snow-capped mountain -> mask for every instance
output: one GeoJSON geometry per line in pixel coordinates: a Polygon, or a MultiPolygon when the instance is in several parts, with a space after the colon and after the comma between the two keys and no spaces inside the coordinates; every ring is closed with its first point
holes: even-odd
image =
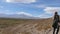
{"type": "Polygon", "coordinates": [[[30,15],[24,14],[14,14],[12,15],[0,14],[0,17],[5,18],[15,18],[26,19],[41,19],[39,17],[35,17],[30,15]]]}

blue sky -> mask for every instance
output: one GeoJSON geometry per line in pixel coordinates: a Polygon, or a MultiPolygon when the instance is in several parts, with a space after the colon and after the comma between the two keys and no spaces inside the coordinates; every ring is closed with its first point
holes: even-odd
{"type": "Polygon", "coordinates": [[[12,15],[15,14],[26,14],[32,16],[43,18],[47,18],[52,17],[55,11],[58,11],[56,12],[60,13],[60,0],[0,0],[0,14],[12,15]]]}

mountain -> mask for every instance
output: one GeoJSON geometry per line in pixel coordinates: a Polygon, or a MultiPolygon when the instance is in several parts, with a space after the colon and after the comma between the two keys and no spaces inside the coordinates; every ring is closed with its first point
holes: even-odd
{"type": "Polygon", "coordinates": [[[5,18],[15,18],[26,19],[41,19],[38,17],[31,16],[24,14],[14,14],[12,15],[0,14],[0,17],[5,18]]]}

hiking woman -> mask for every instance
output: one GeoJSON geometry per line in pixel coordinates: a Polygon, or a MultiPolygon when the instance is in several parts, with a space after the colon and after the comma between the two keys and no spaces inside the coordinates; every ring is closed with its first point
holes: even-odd
{"type": "Polygon", "coordinates": [[[56,34],[58,34],[59,30],[58,22],[59,20],[59,16],[57,12],[55,12],[54,18],[53,22],[54,22],[52,26],[53,28],[53,34],[55,34],[56,28],[57,30],[56,34]]]}

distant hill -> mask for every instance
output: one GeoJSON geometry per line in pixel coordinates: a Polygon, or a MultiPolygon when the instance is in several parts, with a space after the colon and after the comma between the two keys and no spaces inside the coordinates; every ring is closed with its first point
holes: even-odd
{"type": "Polygon", "coordinates": [[[14,14],[12,15],[0,14],[0,18],[12,18],[23,19],[40,19],[40,17],[28,16],[30,15],[22,14],[14,14]]]}

